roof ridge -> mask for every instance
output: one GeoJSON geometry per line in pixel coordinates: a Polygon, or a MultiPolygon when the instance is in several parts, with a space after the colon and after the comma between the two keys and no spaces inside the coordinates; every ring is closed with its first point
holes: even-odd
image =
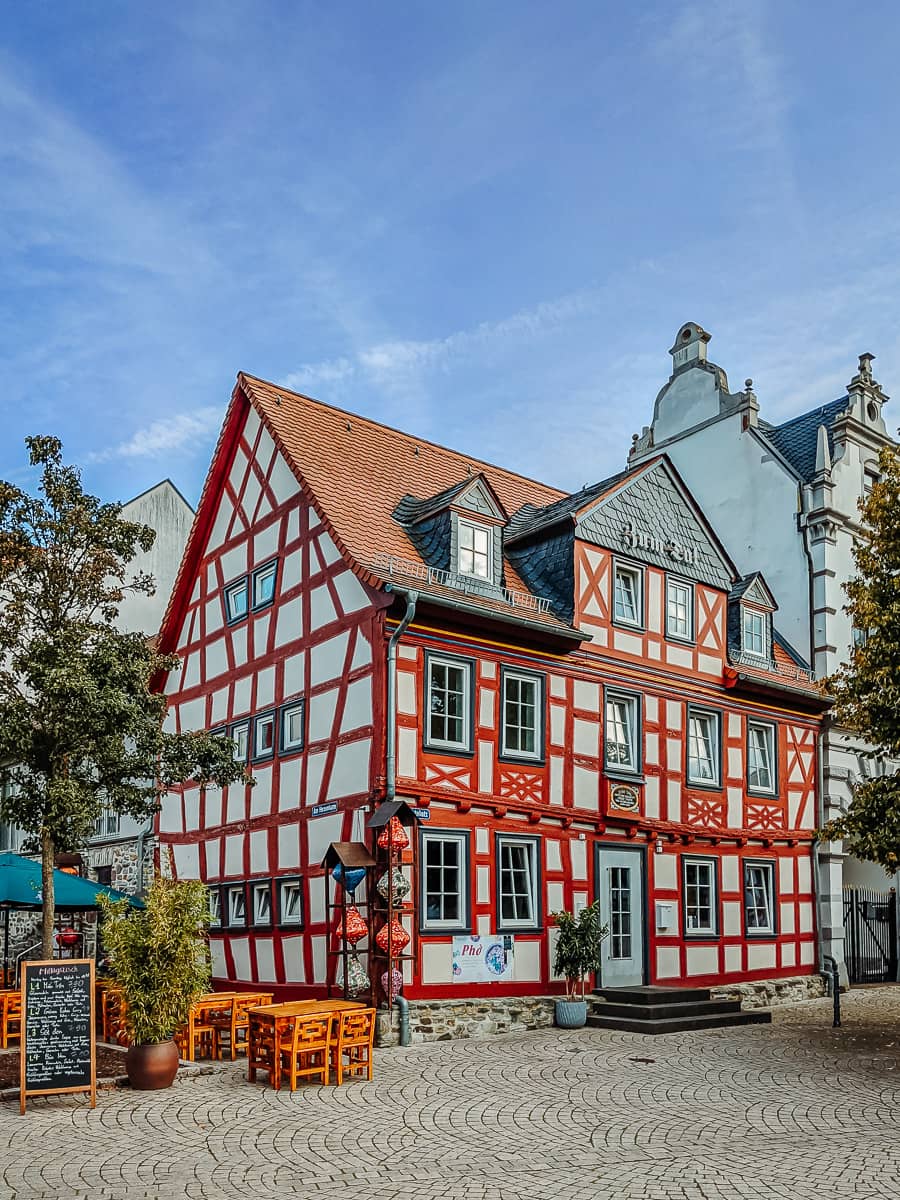
{"type": "Polygon", "coordinates": [[[357,412],[337,406],[243,371],[238,371],[238,381],[244,380],[261,384],[282,393],[329,410],[334,413],[356,419],[376,428],[384,430],[413,442],[468,460],[473,464],[538,487],[558,493],[557,499],[562,499],[566,494],[565,490],[556,486],[509,469],[425,437],[405,431],[357,412]]]}
{"type": "Polygon", "coordinates": [[[770,425],[766,432],[782,430],[787,426],[799,421],[808,419],[818,413],[822,413],[826,410],[849,404],[849,396],[845,395],[836,399],[810,409],[804,412],[791,417],[777,425],[770,425]]]}

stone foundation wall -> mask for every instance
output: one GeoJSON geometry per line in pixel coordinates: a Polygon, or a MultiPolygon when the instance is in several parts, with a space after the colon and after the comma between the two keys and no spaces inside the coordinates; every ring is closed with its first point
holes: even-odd
{"type": "MultiPolygon", "coordinates": [[[[410,1000],[410,1024],[413,1043],[484,1037],[502,1033],[510,1033],[549,1027],[554,1023],[554,997],[525,996],[476,999],[410,1000]]],[[[391,1014],[379,1011],[376,1034],[377,1044],[383,1046],[396,1045],[399,1040],[399,1014],[395,1007],[391,1014]]]]}
{"type": "Polygon", "coordinates": [[[822,975],[815,975],[729,984],[710,988],[712,999],[733,1000],[741,1000],[743,1009],[771,1008],[776,1006],[821,998],[826,994],[826,981],[822,975]]]}
{"type": "MultiPolygon", "coordinates": [[[[96,868],[111,866],[111,887],[130,894],[138,893],[141,883],[138,859],[138,838],[126,840],[89,845],[82,850],[82,858],[89,878],[96,881],[96,868]]],[[[144,843],[143,889],[147,888],[152,880],[154,871],[154,838],[147,836],[144,843]]]]}
{"type": "MultiPolygon", "coordinates": [[[[554,997],[527,996],[470,999],[410,1000],[410,1024],[413,1043],[487,1037],[493,1035],[551,1027],[554,1023],[554,997]]],[[[709,989],[713,999],[739,999],[744,1009],[766,1008],[820,998],[827,993],[823,975],[808,976],[730,984],[709,989]]],[[[390,1014],[379,1010],[376,1031],[376,1044],[383,1047],[399,1043],[399,1014],[396,1008],[390,1014]]]]}

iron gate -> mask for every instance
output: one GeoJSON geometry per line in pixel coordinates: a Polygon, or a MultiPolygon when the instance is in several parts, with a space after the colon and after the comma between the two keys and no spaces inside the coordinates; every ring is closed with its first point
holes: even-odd
{"type": "Polygon", "coordinates": [[[896,982],[898,977],[898,942],[897,899],[894,891],[881,892],[859,888],[844,889],[845,958],[851,983],[896,982]]]}

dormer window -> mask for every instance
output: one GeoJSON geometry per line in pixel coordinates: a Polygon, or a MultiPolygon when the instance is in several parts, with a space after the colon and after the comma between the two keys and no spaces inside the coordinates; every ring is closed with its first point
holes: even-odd
{"type": "Polygon", "coordinates": [[[493,529],[460,518],[458,528],[458,573],[470,576],[493,583],[493,529]]]}
{"type": "Polygon", "coordinates": [[[767,659],[769,655],[768,636],[768,615],[745,605],[742,608],[742,648],[743,652],[760,658],[767,659]]]}

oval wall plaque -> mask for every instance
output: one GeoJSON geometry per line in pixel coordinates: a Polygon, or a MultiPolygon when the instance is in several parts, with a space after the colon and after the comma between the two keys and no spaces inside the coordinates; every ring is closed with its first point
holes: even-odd
{"type": "Polygon", "coordinates": [[[634,810],[638,808],[639,804],[639,800],[638,793],[635,788],[629,786],[621,785],[616,787],[612,790],[611,799],[611,806],[623,810],[634,810]]]}

